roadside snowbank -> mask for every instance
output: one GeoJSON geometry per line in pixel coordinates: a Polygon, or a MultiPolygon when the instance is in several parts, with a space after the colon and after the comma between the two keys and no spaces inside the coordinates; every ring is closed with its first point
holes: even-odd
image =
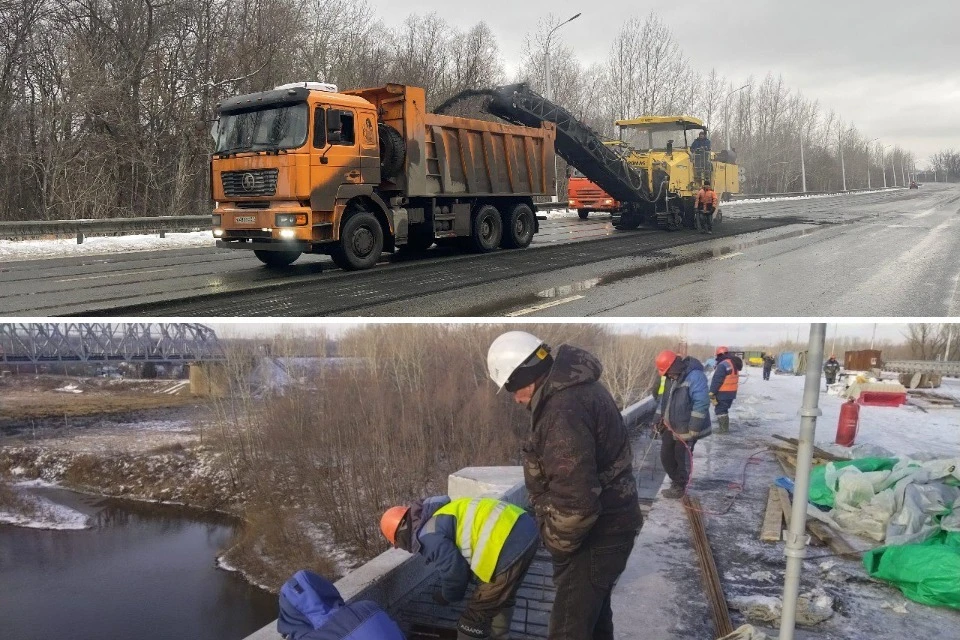
{"type": "Polygon", "coordinates": [[[0,240],[0,261],[17,261],[121,253],[204,247],[215,247],[215,240],[209,230],[183,233],[167,233],[165,238],[160,238],[158,234],[99,237],[85,237],[83,244],[77,244],[75,239],[27,240],[18,241],[0,240]]]}
{"type": "Polygon", "coordinates": [[[852,195],[865,195],[897,190],[902,190],[902,188],[896,189],[881,189],[843,193],[819,194],[812,194],[808,195],[779,197],[774,196],[766,198],[762,198],[732,201],[722,203],[720,208],[750,203],[759,203],[788,201],[830,198],[852,195]]]}

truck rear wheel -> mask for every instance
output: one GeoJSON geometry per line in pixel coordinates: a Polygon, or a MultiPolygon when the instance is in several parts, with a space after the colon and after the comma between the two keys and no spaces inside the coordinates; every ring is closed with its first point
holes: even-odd
{"type": "Polygon", "coordinates": [[[584,220],[588,218],[589,212],[589,210],[585,209],[580,209],[577,211],[579,218],[584,220]]]}
{"type": "Polygon", "coordinates": [[[526,204],[521,203],[514,206],[504,218],[504,224],[501,243],[504,248],[526,248],[532,241],[536,223],[535,215],[531,207],[526,204]]]}
{"type": "Polygon", "coordinates": [[[384,241],[383,230],[375,216],[371,213],[364,210],[359,210],[350,215],[342,226],[340,241],[331,251],[331,256],[335,264],[342,269],[347,271],[369,269],[377,263],[383,250],[384,241]]]}
{"type": "Polygon", "coordinates": [[[503,223],[499,212],[493,205],[481,205],[474,216],[470,240],[470,247],[477,252],[484,253],[495,250],[500,244],[503,233],[503,223]]]}
{"type": "Polygon", "coordinates": [[[297,251],[282,251],[254,250],[254,255],[265,265],[269,267],[284,267],[290,265],[300,257],[301,252],[297,251]]]}

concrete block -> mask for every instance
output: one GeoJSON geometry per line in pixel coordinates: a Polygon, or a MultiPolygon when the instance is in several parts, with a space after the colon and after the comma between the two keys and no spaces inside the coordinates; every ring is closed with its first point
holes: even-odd
{"type": "Polygon", "coordinates": [[[448,494],[451,498],[476,497],[490,497],[507,501],[525,507],[528,501],[523,476],[522,468],[518,466],[505,466],[501,467],[468,467],[460,470],[448,476],[448,494]]]}

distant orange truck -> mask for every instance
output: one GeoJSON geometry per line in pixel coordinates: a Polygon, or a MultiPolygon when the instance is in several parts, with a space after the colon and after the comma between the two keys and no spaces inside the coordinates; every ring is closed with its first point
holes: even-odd
{"type": "Polygon", "coordinates": [[[452,241],[480,252],[528,246],[538,228],[534,197],[554,195],[555,125],[547,122],[536,128],[429,113],[423,88],[396,84],[341,92],[335,86],[312,82],[284,85],[273,90],[234,97],[221,102],[213,132],[216,144],[210,167],[212,200],[216,201],[211,225],[219,247],[252,250],[260,261],[271,266],[287,266],[304,253],[330,254],[336,264],[347,271],[374,267],[383,252],[404,249],[421,252],[436,242],[452,241]]]}
{"type": "Polygon", "coordinates": [[[587,219],[591,211],[597,212],[601,211],[612,212],[620,209],[620,203],[614,199],[597,185],[581,174],[575,171],[568,181],[568,205],[570,209],[576,209],[580,219],[587,219]]]}

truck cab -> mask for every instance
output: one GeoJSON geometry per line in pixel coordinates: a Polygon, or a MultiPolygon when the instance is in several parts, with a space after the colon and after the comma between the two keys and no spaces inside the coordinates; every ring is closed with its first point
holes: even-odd
{"type": "Polygon", "coordinates": [[[362,98],[337,92],[335,87],[318,83],[302,83],[225,100],[219,107],[219,118],[213,129],[215,146],[211,167],[211,194],[214,200],[213,231],[221,246],[253,248],[260,260],[270,265],[289,264],[304,251],[339,238],[337,198],[367,186],[369,191],[381,183],[375,107],[362,98]]]}
{"type": "Polygon", "coordinates": [[[612,212],[619,208],[620,204],[601,188],[586,177],[579,170],[573,169],[568,179],[568,205],[570,209],[576,209],[580,219],[587,219],[591,211],[597,212],[602,211],[612,212]]]}

